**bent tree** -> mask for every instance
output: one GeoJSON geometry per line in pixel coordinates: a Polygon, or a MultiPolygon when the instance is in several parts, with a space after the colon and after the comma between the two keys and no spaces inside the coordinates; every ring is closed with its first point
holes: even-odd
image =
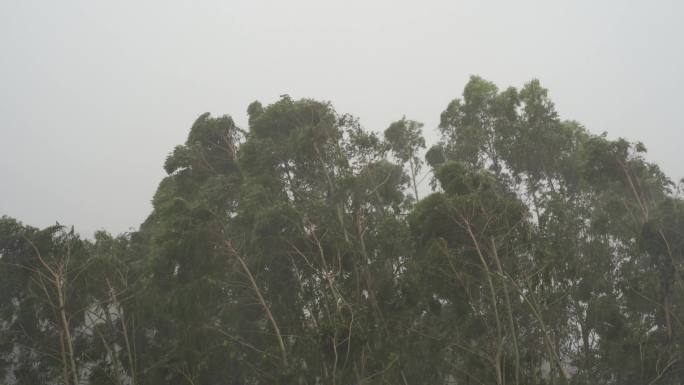
{"type": "Polygon", "coordinates": [[[247,127],[239,128],[230,116],[201,115],[193,124],[185,143],[174,148],[163,165],[166,173],[153,198],[153,210],[136,232],[113,236],[101,230],[88,240],[59,225],[39,230],[4,216],[0,221],[0,382],[15,384],[426,384],[678,384],[684,382],[683,296],[684,204],[678,187],[654,164],[647,161],[644,144],[591,133],[578,122],[561,119],[546,89],[536,80],[503,90],[475,75],[441,114],[437,142],[426,149],[422,123],[403,118],[388,125],[381,133],[363,128],[355,116],[338,113],[329,102],[283,96],[272,104],[251,103],[247,127]]]}

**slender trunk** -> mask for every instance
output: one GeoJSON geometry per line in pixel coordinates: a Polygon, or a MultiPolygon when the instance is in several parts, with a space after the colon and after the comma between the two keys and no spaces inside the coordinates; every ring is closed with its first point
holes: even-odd
{"type": "Polygon", "coordinates": [[[665,292],[664,295],[664,303],[665,319],[668,338],[670,340],[672,339],[673,335],[671,315],[671,311],[670,294],[669,292],[665,292]]]}
{"type": "Polygon", "coordinates": [[[492,304],[494,311],[497,333],[497,350],[494,362],[494,367],[497,378],[497,384],[503,384],[503,377],[501,367],[501,362],[503,338],[503,333],[496,299],[497,299],[496,293],[490,271],[482,250],[469,222],[463,215],[459,214],[461,220],[469,236],[473,243],[483,268],[488,284],[490,292],[492,304]]]}
{"type": "Polygon", "coordinates": [[[119,314],[119,319],[122,333],[124,338],[124,342],[126,350],[129,367],[131,378],[131,385],[136,385],[137,381],[137,376],[134,364],[134,353],[132,352],[131,345],[129,339],[128,332],[128,328],[125,320],[125,316],[123,308],[119,302],[114,289],[108,279],[107,284],[110,291],[110,297],[112,302],[115,306],[119,314]]]}
{"type": "MultiPolygon", "coordinates": [[[[112,362],[114,374],[114,378],[113,382],[117,385],[122,385],[121,375],[120,364],[115,352],[99,330],[95,327],[95,332],[98,336],[102,342],[104,347],[112,362]]],[[[111,317],[107,316],[109,322],[111,317]]]]}
{"type": "MultiPolygon", "coordinates": [[[[507,284],[504,278],[503,283],[504,295],[506,303],[508,319],[509,323],[514,350],[515,366],[515,384],[519,385],[519,374],[520,360],[519,349],[517,339],[517,335],[514,322],[511,302],[507,284]]],[[[493,252],[499,273],[503,278],[504,274],[501,263],[500,261],[494,240],[492,238],[492,246],[493,252]]]]}
{"type": "Polygon", "coordinates": [[[632,193],[640,208],[642,212],[643,218],[644,223],[648,221],[649,214],[647,206],[644,198],[642,194],[638,191],[629,171],[626,164],[620,160],[616,160],[618,164],[621,168],[632,193]]]}
{"type": "Polygon", "coordinates": [[[226,240],[225,245],[230,254],[236,257],[244,271],[248,277],[253,288],[275,332],[281,352],[282,363],[285,369],[289,366],[288,364],[287,353],[281,333],[279,328],[270,310],[270,309],[262,295],[260,290],[251,272],[243,259],[235,249],[230,241],[226,240]]]}
{"type": "Polygon", "coordinates": [[[42,256],[36,245],[28,237],[27,239],[40,263],[49,274],[39,273],[43,290],[47,299],[55,310],[55,322],[60,325],[60,347],[63,365],[64,384],[69,385],[70,382],[68,372],[71,371],[71,379],[73,379],[73,385],[79,385],[77,366],[76,367],[73,343],[70,331],[69,323],[66,311],[66,284],[67,276],[66,269],[70,255],[70,248],[67,248],[67,258],[54,266],[50,265],[42,256]],[[58,303],[54,304],[50,298],[51,297],[43,280],[44,276],[55,289],[58,303]]]}
{"type": "Polygon", "coordinates": [[[357,218],[356,222],[357,232],[357,237],[359,240],[361,251],[363,258],[361,265],[363,277],[366,284],[366,289],[368,293],[368,298],[378,317],[386,333],[387,333],[387,326],[375,294],[372,281],[372,276],[369,267],[370,259],[367,252],[364,238],[362,209],[360,207],[357,211],[357,218]]]}
{"type": "MultiPolygon", "coordinates": [[[[96,332],[100,337],[106,349],[112,360],[114,367],[114,371],[116,375],[116,383],[120,385],[124,382],[121,379],[122,372],[121,367],[122,366],[116,354],[116,351],[109,346],[109,344],[104,337],[98,330],[97,328],[94,328],[96,332]]],[[[107,323],[114,331],[116,327],[112,319],[110,311],[109,312],[110,303],[105,303],[100,306],[102,310],[105,315],[107,323]]],[[[107,281],[108,285],[110,283],[107,281]]],[[[123,373],[125,374],[125,370],[123,373]]]]}
{"type": "Polygon", "coordinates": [[[69,366],[66,355],[66,351],[64,337],[64,333],[61,329],[59,332],[60,340],[60,351],[62,363],[64,385],[69,385],[70,383],[69,370],[69,366]]]}
{"type": "Polygon", "coordinates": [[[131,349],[131,347],[128,335],[127,327],[123,314],[121,318],[120,317],[122,331],[124,338],[124,340],[127,351],[129,366],[131,373],[131,385],[137,385],[137,375],[134,363],[134,353],[131,349]]]}
{"type": "MultiPolygon", "coordinates": [[[[590,331],[586,324],[586,319],[581,325],[582,331],[581,329],[582,336],[584,355],[584,362],[585,368],[584,372],[586,376],[586,379],[588,382],[591,371],[591,352],[589,344],[589,333],[590,331]]],[[[641,345],[640,348],[641,350],[641,345]]]]}
{"type": "MultiPolygon", "coordinates": [[[[335,187],[331,177],[328,172],[326,168],[320,151],[317,145],[314,142],[314,149],[316,153],[327,182],[328,184],[330,197],[332,197],[335,190],[335,187]]],[[[338,219],[346,242],[349,242],[348,234],[345,227],[344,220],[344,215],[343,208],[341,203],[337,203],[336,208],[338,219]]]]}
{"type": "Polygon", "coordinates": [[[69,362],[71,367],[72,377],[74,385],[79,385],[78,372],[75,361],[73,344],[68,319],[66,314],[65,305],[64,284],[63,282],[64,278],[60,276],[56,279],[55,283],[57,287],[58,297],[58,301],[61,324],[66,342],[66,344],[69,362]]]}
{"type": "Polygon", "coordinates": [[[542,316],[538,308],[537,301],[526,296],[521,288],[511,279],[510,280],[513,286],[518,292],[525,302],[529,305],[534,317],[539,322],[545,344],[550,361],[555,363],[560,373],[560,376],[564,383],[569,382],[561,360],[556,351],[555,346],[549,334],[542,316]]]}
{"type": "Polygon", "coordinates": [[[419,200],[419,198],[416,180],[416,169],[414,164],[413,159],[410,159],[410,164],[411,176],[416,202],[420,201],[419,200]]]}

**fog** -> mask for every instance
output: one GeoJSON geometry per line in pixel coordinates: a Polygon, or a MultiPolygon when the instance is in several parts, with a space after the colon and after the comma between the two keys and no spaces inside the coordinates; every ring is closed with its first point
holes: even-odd
{"type": "Polygon", "coordinates": [[[38,227],[61,222],[87,235],[101,227],[115,233],[135,229],[151,210],[150,200],[163,174],[162,163],[174,146],[183,142],[194,119],[206,110],[216,115],[231,114],[239,125],[246,128],[246,107],[251,101],[274,102],[281,94],[330,100],[338,111],[357,115],[364,126],[379,131],[401,116],[424,122],[428,142],[434,142],[439,115],[451,99],[459,96],[470,74],[478,74],[502,87],[519,86],[536,77],[547,87],[562,117],[579,121],[592,132],[643,141],[649,151],[648,159],[657,163],[675,180],[684,177],[680,133],[684,124],[681,91],[684,84],[683,3],[675,1],[388,1],[261,0],[205,1],[4,1],[0,8],[0,212],[38,227]]]}

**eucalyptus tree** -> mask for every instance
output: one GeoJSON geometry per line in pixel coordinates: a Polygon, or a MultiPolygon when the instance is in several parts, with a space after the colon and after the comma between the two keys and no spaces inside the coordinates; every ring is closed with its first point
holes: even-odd
{"type": "Polygon", "coordinates": [[[3,374],[7,380],[23,383],[45,383],[60,382],[66,385],[79,385],[81,377],[88,374],[89,360],[82,347],[90,342],[90,337],[83,331],[88,327],[84,309],[88,306],[86,293],[82,288],[89,262],[84,242],[70,229],[57,225],[41,230],[25,226],[7,217],[0,219],[0,274],[3,287],[0,308],[2,312],[3,368],[10,371],[3,374]]]}
{"type": "MultiPolygon", "coordinates": [[[[524,324],[535,322],[534,317],[524,317],[528,312],[522,312],[524,293],[515,282],[524,271],[524,245],[528,239],[526,224],[527,211],[524,205],[513,196],[487,171],[474,169],[460,162],[448,162],[438,167],[436,174],[443,192],[434,193],[419,203],[411,215],[410,222],[418,247],[409,271],[422,295],[422,312],[416,322],[422,333],[442,343],[439,359],[444,362],[441,383],[455,377],[460,382],[497,383],[520,382],[524,351],[518,341],[519,322],[525,320],[524,324]]],[[[528,383],[535,376],[531,375],[522,382],[528,383]]]]}
{"type": "Polygon", "coordinates": [[[547,90],[537,80],[501,90],[493,83],[473,75],[459,98],[450,102],[440,116],[440,140],[425,153],[434,192],[419,200],[423,124],[404,118],[391,124],[381,135],[363,128],[354,116],[337,113],[331,103],[283,96],[270,106],[255,102],[248,106],[248,127],[242,131],[229,116],[201,115],[192,125],[186,143],[173,149],[164,164],[166,174],[153,198],[153,210],[137,232],[113,236],[101,230],[90,241],[59,225],[38,230],[3,216],[0,220],[0,381],[12,384],[334,384],[676,384],[684,382],[684,280],[684,204],[680,193],[656,165],[648,162],[643,144],[590,133],[579,123],[561,119],[547,90]]]}
{"type": "Polygon", "coordinates": [[[415,200],[419,201],[418,188],[418,177],[423,164],[419,152],[426,147],[425,140],[422,135],[421,129],[423,125],[422,123],[407,119],[404,117],[400,120],[392,123],[384,132],[384,136],[393,155],[403,164],[407,163],[415,200]]]}
{"type": "Polygon", "coordinates": [[[145,268],[136,290],[138,297],[138,327],[143,328],[142,337],[138,344],[138,357],[144,357],[139,373],[140,383],[149,384],[216,384],[240,380],[239,358],[229,346],[225,347],[220,326],[242,316],[235,310],[230,278],[233,271],[222,247],[224,220],[235,212],[241,177],[236,161],[238,143],[241,133],[229,116],[213,118],[207,113],[200,116],[192,126],[185,145],[177,146],[167,159],[163,167],[168,175],[160,184],[153,200],[153,211],[141,227],[139,238],[149,244],[143,247],[145,268]]]}
{"type": "Polygon", "coordinates": [[[401,168],[385,160],[382,142],[377,136],[362,129],[355,118],[336,113],[330,104],[306,99],[296,101],[286,96],[266,108],[250,107],[250,129],[240,151],[240,163],[244,179],[239,212],[230,231],[237,250],[246,259],[253,274],[259,277],[260,288],[283,338],[278,342],[284,358],[274,365],[280,372],[290,374],[289,381],[336,383],[363,382],[376,377],[402,376],[398,356],[392,356],[390,333],[395,326],[388,314],[397,297],[393,279],[401,256],[396,254],[398,245],[405,244],[407,240],[397,239],[405,227],[399,216],[406,204],[402,188],[408,180],[401,168]]]}
{"type": "MultiPolygon", "coordinates": [[[[674,258],[657,258],[660,268],[646,255],[655,251],[641,246],[645,234],[663,233],[662,229],[647,231],[653,219],[654,208],[671,199],[671,183],[656,166],[645,161],[643,145],[621,139],[614,141],[590,134],[576,122],[560,120],[547,91],[535,79],[519,90],[509,88],[501,92],[493,84],[474,76],[464,90],[463,98],[452,101],[441,115],[442,140],[427,153],[427,160],[438,173],[451,160],[463,162],[470,169],[491,171],[507,193],[524,203],[528,210],[529,246],[515,252],[520,260],[528,262],[529,270],[517,280],[511,279],[509,284],[523,289],[537,322],[526,322],[527,327],[518,329],[518,337],[530,351],[544,351],[531,337],[541,332],[550,336],[545,345],[554,351],[545,358],[547,367],[555,358],[560,364],[545,377],[552,379],[600,383],[655,382],[672,378],[682,357],[675,347],[656,342],[660,333],[671,334],[671,290],[675,269],[663,262],[674,258]],[[650,298],[650,308],[635,298],[635,293],[658,292],[654,283],[662,281],[660,298],[650,298]]],[[[661,235],[660,242],[665,245],[677,237],[661,235]]],[[[438,177],[441,186],[446,182],[438,177]]]]}

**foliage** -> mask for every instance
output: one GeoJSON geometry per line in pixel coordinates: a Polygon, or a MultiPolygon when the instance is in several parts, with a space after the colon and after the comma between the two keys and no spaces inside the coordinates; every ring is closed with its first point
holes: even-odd
{"type": "Polygon", "coordinates": [[[684,202],[675,186],[655,165],[646,161],[644,144],[590,133],[577,122],[561,120],[546,89],[536,80],[500,91],[495,84],[473,75],[460,98],[449,102],[440,118],[440,140],[427,150],[421,123],[404,118],[390,124],[381,136],[363,128],[353,116],[336,112],[330,103],[284,96],[271,105],[249,104],[248,130],[239,129],[229,116],[201,115],[192,126],[186,142],[173,150],[163,165],[167,174],[153,197],[153,210],[137,232],[113,236],[101,230],[88,240],[59,224],[40,230],[4,216],[0,221],[0,382],[15,384],[334,384],[678,384],[684,382],[684,202]],[[420,200],[422,180],[423,151],[433,190],[420,200]]]}

